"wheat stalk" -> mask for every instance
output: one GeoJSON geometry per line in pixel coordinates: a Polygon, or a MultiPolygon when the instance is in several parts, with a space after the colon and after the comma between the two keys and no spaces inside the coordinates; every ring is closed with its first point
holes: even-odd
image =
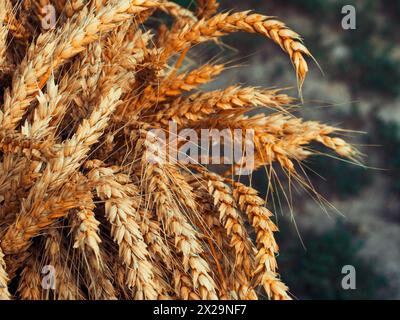
{"type": "Polygon", "coordinates": [[[207,20],[201,20],[196,24],[187,26],[179,33],[170,34],[168,41],[166,41],[166,47],[164,51],[164,56],[168,56],[172,52],[180,52],[189,46],[219,37],[225,34],[239,31],[243,31],[253,33],[259,33],[269,38],[279,45],[289,56],[295,69],[299,82],[299,88],[301,88],[305,79],[308,70],[308,66],[304,56],[309,56],[311,55],[307,48],[302,44],[300,36],[292,30],[288,29],[284,23],[267,16],[256,14],[251,14],[247,11],[230,14],[227,13],[215,15],[207,20]]]}
{"type": "MultiPolygon", "coordinates": [[[[210,167],[178,161],[166,150],[158,149],[158,133],[165,134],[167,148],[180,148],[186,142],[169,131],[170,121],[179,129],[191,129],[198,134],[204,129],[236,131],[242,130],[242,146],[254,145],[254,170],[263,167],[272,172],[278,163],[292,181],[293,176],[305,189],[314,191],[298,169],[304,159],[319,153],[311,148],[317,142],[344,158],[357,162],[359,155],[356,149],[340,137],[347,131],[315,121],[306,121],[292,114],[297,101],[276,89],[266,89],[244,84],[207,91],[205,87],[225,70],[226,65],[211,63],[197,65],[189,50],[192,46],[235,32],[257,33],[271,39],[288,54],[296,71],[300,90],[308,70],[306,56],[312,57],[299,36],[275,18],[250,12],[218,13],[218,2],[214,0],[198,0],[196,13],[168,0],[49,0],[15,2],[0,0],[0,81],[5,90],[0,90],[0,271],[0,299],[204,299],[290,299],[289,290],[279,275],[276,258],[278,247],[273,234],[278,231],[272,220],[272,214],[254,189],[239,182],[235,174],[242,164],[235,163],[225,175],[220,173],[226,167],[210,167]],[[41,266],[51,264],[57,273],[56,290],[49,292],[41,288],[41,266]],[[43,8],[50,4],[56,7],[57,29],[45,31],[42,26],[43,8]],[[152,14],[160,10],[174,18],[170,26],[152,14]],[[255,137],[244,134],[251,129],[255,137]],[[263,108],[262,113],[254,113],[257,108],[263,108]],[[255,240],[248,236],[253,229],[255,240]]],[[[268,188],[273,189],[269,179],[268,188]]]]}

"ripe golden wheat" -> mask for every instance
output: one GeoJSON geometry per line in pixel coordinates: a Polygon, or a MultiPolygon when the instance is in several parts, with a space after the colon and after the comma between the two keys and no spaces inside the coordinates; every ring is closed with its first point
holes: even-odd
{"type": "Polygon", "coordinates": [[[217,13],[218,3],[212,0],[197,1],[196,13],[164,0],[58,0],[22,1],[0,0],[0,162],[0,299],[256,299],[263,296],[272,299],[290,299],[289,289],[279,277],[276,258],[279,249],[273,235],[278,230],[265,203],[254,189],[232,178],[231,170],[222,175],[203,166],[178,163],[148,162],[146,156],[152,146],[147,134],[153,129],[166,129],[170,120],[180,128],[241,129],[254,129],[255,167],[273,168],[275,162],[289,176],[305,183],[298,171],[298,164],[313,153],[310,143],[321,143],[343,157],[353,159],[357,152],[353,147],[334,135],[339,129],[313,121],[304,121],[290,113],[295,100],[278,90],[239,86],[207,92],[201,91],[199,86],[210,82],[224,70],[224,65],[211,63],[186,70],[182,67],[190,47],[236,32],[259,33],[279,45],[290,58],[301,90],[308,69],[306,58],[311,56],[298,34],[274,18],[250,12],[217,13]],[[174,21],[171,26],[162,24],[156,29],[143,28],[143,24],[158,11],[171,15],[174,21]],[[44,290],[41,285],[41,269],[50,264],[55,270],[55,290],[44,290]],[[56,27],[47,31],[40,22],[46,17],[44,7],[53,4],[57,16],[56,27]],[[246,113],[261,107],[267,111],[249,117],[246,113]]]}

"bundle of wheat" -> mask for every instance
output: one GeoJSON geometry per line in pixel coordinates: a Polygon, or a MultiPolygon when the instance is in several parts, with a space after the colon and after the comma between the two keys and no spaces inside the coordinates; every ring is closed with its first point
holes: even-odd
{"type": "Polygon", "coordinates": [[[218,1],[198,1],[196,13],[167,0],[90,0],[21,1],[0,0],[0,148],[0,298],[41,299],[255,299],[266,296],[271,299],[290,299],[288,288],[280,278],[275,257],[279,249],[273,235],[277,230],[270,212],[256,190],[233,179],[231,174],[242,165],[236,162],[225,175],[210,171],[201,160],[194,162],[176,161],[170,154],[167,162],[155,131],[166,133],[168,145],[182,146],[183,141],[175,138],[168,126],[172,121],[178,130],[191,129],[196,133],[204,129],[240,131],[240,145],[253,144],[253,169],[279,164],[287,175],[301,179],[296,164],[314,153],[309,144],[317,142],[350,159],[356,155],[355,149],[340,138],[331,136],[340,129],[311,121],[303,121],[291,114],[291,104],[296,100],[279,91],[259,88],[234,86],[221,90],[202,92],[200,86],[211,81],[224,70],[225,65],[209,64],[184,69],[184,62],[190,47],[238,31],[261,34],[279,45],[291,60],[301,89],[308,70],[306,58],[311,56],[298,34],[274,18],[249,12],[217,13],[218,1]],[[162,24],[157,30],[142,27],[155,12],[160,10],[174,18],[171,26],[162,24]],[[43,265],[55,272],[52,292],[42,286],[41,273],[43,265]],[[57,25],[49,27],[43,21],[53,14],[57,25]],[[257,115],[246,116],[247,112],[262,107],[267,108],[257,115]],[[248,129],[254,130],[252,137],[242,133],[248,129]],[[250,237],[249,227],[255,231],[255,238],[250,237]]]}

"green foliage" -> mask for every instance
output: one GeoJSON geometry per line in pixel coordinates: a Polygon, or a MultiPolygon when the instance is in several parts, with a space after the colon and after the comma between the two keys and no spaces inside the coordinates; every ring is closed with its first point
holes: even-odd
{"type": "MultiPolygon", "coordinates": [[[[359,252],[363,245],[362,240],[354,235],[355,231],[351,226],[338,222],[336,226],[323,234],[312,232],[302,235],[306,249],[301,246],[300,241],[288,242],[287,226],[280,229],[284,229],[285,237],[278,237],[278,243],[281,243],[280,255],[278,261],[281,268],[281,276],[298,298],[303,299],[335,299],[340,300],[389,298],[390,294],[387,290],[382,290],[388,286],[388,280],[376,271],[372,265],[359,257],[359,252]],[[344,276],[341,272],[344,265],[351,265],[355,267],[356,273],[356,290],[344,290],[341,283],[344,276]]],[[[293,232],[292,239],[297,236],[293,232]]]]}

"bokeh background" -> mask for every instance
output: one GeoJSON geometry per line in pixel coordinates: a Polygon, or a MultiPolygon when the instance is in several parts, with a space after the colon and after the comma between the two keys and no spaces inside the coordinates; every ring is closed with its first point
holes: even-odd
{"type": "MultiPolygon", "coordinates": [[[[298,299],[400,299],[400,85],[400,26],[398,22],[400,11],[400,0],[347,0],[343,1],[321,0],[221,0],[221,10],[243,10],[252,9],[260,13],[278,17],[303,36],[305,43],[321,66],[324,74],[312,62],[310,74],[303,88],[304,102],[300,115],[308,119],[317,120],[354,130],[348,137],[365,155],[363,161],[364,166],[356,165],[329,157],[314,157],[305,164],[312,169],[306,172],[315,188],[330,203],[322,203],[306,193],[294,190],[291,205],[284,199],[283,192],[276,191],[269,203],[276,216],[280,231],[278,238],[280,253],[278,260],[282,277],[298,299]],[[343,290],[340,283],[343,277],[341,273],[343,265],[353,265],[356,270],[356,290],[343,290]],[[350,4],[356,8],[356,30],[343,30],[341,22],[343,18],[342,7],[350,4]]],[[[260,36],[245,34],[236,34],[223,38],[224,44],[197,48],[191,56],[194,61],[216,60],[226,62],[231,66],[212,86],[216,87],[238,83],[255,86],[294,88],[287,91],[291,94],[297,96],[295,75],[289,60],[276,45],[260,36]]],[[[265,173],[259,172],[253,178],[252,183],[265,195],[267,190],[265,173]]],[[[184,6],[195,6],[194,1],[177,1],[184,6]]],[[[288,182],[282,177],[282,185],[288,182]]]]}

